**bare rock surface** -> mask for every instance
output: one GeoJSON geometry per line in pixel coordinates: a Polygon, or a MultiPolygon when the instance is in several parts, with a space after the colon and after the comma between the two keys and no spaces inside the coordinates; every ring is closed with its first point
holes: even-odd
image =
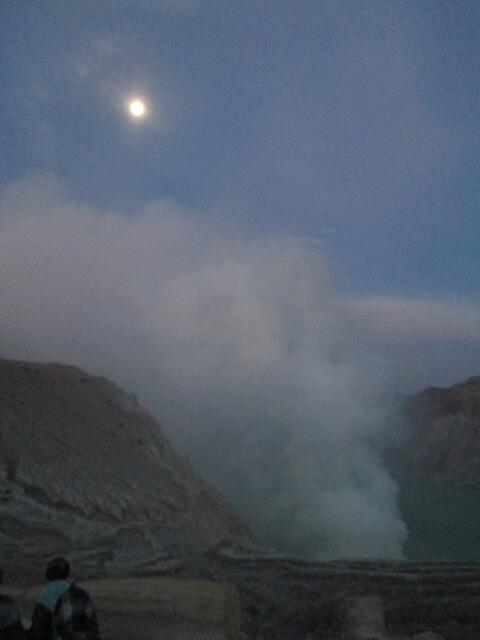
{"type": "Polygon", "coordinates": [[[474,563],[358,561],[313,562],[280,555],[269,549],[263,551],[239,545],[221,545],[196,559],[190,558],[178,571],[179,576],[193,575],[230,582],[239,589],[242,606],[242,630],[248,637],[266,640],[312,639],[339,640],[349,620],[358,620],[362,607],[358,607],[352,612],[339,617],[338,613],[347,601],[370,603],[365,620],[377,634],[384,630],[385,638],[409,638],[417,633],[436,632],[447,640],[470,639],[480,626],[480,563],[474,563]],[[381,601],[383,609],[384,629],[381,620],[383,614],[372,605],[381,601]]]}
{"type": "Polygon", "coordinates": [[[85,583],[81,585],[92,595],[101,616],[116,616],[128,620],[138,627],[141,620],[148,619],[150,628],[167,627],[182,625],[200,633],[222,635],[228,640],[237,640],[240,630],[240,599],[237,589],[230,584],[210,581],[166,577],[162,578],[135,578],[119,580],[102,580],[85,583]]]}
{"type": "Polygon", "coordinates": [[[338,602],[334,607],[334,614],[338,620],[338,625],[341,630],[341,636],[342,640],[359,640],[367,638],[383,640],[385,636],[385,624],[383,603],[381,597],[374,595],[368,596],[356,596],[343,599],[338,602]]]}
{"type": "Polygon", "coordinates": [[[79,576],[145,575],[152,572],[175,569],[180,557],[209,548],[228,536],[251,537],[249,530],[216,490],[201,479],[188,462],[175,453],[154,419],[139,407],[136,399],[105,379],[93,377],[76,368],[62,365],[47,365],[0,360],[0,552],[7,581],[42,578],[46,559],[57,554],[68,555],[79,576]]]}
{"type": "Polygon", "coordinates": [[[404,408],[403,412],[410,426],[411,437],[405,448],[403,465],[412,469],[450,484],[467,486],[480,488],[480,375],[448,388],[428,388],[409,399],[404,408]]]}

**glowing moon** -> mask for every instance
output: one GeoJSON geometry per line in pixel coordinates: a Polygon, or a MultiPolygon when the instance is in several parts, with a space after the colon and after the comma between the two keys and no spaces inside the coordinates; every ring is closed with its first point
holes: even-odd
{"type": "Polygon", "coordinates": [[[137,99],[135,99],[129,102],[128,108],[130,113],[132,117],[136,118],[140,118],[144,116],[146,112],[146,107],[144,101],[137,99]]]}

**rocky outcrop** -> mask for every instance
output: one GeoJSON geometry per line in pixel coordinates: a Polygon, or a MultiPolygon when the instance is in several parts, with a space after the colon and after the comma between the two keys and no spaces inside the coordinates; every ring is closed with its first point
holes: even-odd
{"type": "Polygon", "coordinates": [[[472,640],[477,637],[480,624],[480,564],[382,562],[312,562],[281,556],[268,549],[261,553],[257,549],[228,545],[222,545],[200,557],[188,559],[177,572],[179,576],[192,576],[232,583],[239,589],[242,605],[242,631],[251,639],[275,640],[306,639],[338,640],[342,635],[365,623],[365,629],[380,634],[383,628],[379,601],[383,609],[385,640],[410,638],[416,634],[434,632],[448,640],[472,640]],[[348,602],[355,605],[349,614],[348,602]]]}
{"type": "Polygon", "coordinates": [[[336,625],[340,630],[341,640],[360,640],[367,638],[374,640],[383,640],[386,631],[385,626],[383,602],[380,596],[374,595],[368,596],[360,596],[345,598],[338,601],[333,607],[334,615],[336,619],[336,625]]]}
{"type": "Polygon", "coordinates": [[[188,462],[175,453],[152,417],[142,410],[135,399],[105,379],[93,377],[74,367],[0,361],[0,555],[7,580],[37,579],[43,576],[45,560],[55,554],[68,555],[79,576],[145,575],[163,569],[173,569],[180,557],[209,548],[228,536],[251,537],[248,528],[213,488],[201,479],[188,462]]]}
{"type": "Polygon", "coordinates": [[[402,466],[452,485],[461,485],[480,488],[480,375],[445,389],[429,388],[409,399],[402,410],[409,426],[409,438],[401,454],[401,462],[402,466]]]}

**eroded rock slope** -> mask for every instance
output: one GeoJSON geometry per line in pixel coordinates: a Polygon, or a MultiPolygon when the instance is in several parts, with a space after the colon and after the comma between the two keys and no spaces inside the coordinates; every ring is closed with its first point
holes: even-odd
{"type": "Polygon", "coordinates": [[[45,559],[55,554],[68,554],[79,576],[124,575],[154,571],[157,562],[164,568],[170,557],[180,557],[206,549],[230,536],[250,537],[248,528],[213,488],[201,479],[188,463],[174,452],[153,418],[140,408],[135,399],[105,379],[93,377],[74,367],[26,363],[0,360],[0,554],[8,579],[34,579],[42,575],[45,559]]]}
{"type": "Polygon", "coordinates": [[[409,399],[404,408],[404,413],[410,425],[410,438],[406,444],[403,464],[428,476],[453,485],[460,485],[480,488],[480,375],[448,388],[428,388],[409,399]]]}

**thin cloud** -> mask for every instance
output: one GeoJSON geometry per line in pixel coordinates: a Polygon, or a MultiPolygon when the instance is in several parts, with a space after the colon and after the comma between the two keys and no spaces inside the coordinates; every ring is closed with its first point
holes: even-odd
{"type": "Polygon", "coordinates": [[[418,298],[399,296],[367,296],[342,300],[342,306],[362,329],[367,337],[374,342],[409,343],[436,343],[457,342],[480,343],[480,304],[474,302],[449,298],[444,299],[418,298]]]}

